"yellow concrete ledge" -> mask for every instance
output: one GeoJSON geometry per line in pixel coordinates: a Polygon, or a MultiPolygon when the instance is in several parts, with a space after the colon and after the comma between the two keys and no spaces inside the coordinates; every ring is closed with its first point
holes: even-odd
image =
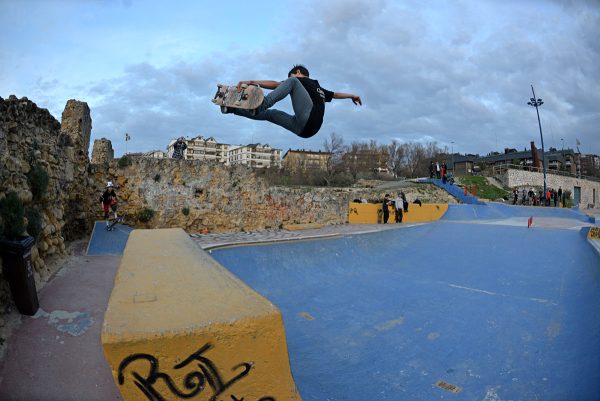
{"type": "MultiPolygon", "coordinates": [[[[420,206],[416,204],[409,204],[408,212],[403,214],[403,223],[407,223],[426,222],[438,220],[443,216],[448,209],[448,204],[423,204],[420,206]]],[[[382,209],[381,203],[375,204],[350,202],[349,207],[348,220],[350,224],[375,224],[382,223],[379,213],[382,209]]],[[[390,215],[388,223],[394,223],[395,219],[395,210],[390,206],[390,215]]]]}
{"type": "Polygon", "coordinates": [[[104,320],[101,338],[104,351],[124,400],[173,400],[177,399],[269,401],[278,400],[300,400],[290,371],[287,347],[281,313],[273,304],[239,280],[198,247],[182,229],[163,229],[159,230],[134,230],[130,235],[117,275],[104,320]]]}

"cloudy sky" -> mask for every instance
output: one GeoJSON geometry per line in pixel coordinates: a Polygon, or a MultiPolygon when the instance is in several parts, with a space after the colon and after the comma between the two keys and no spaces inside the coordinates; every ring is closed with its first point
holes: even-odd
{"type": "MultiPolygon", "coordinates": [[[[540,110],[545,147],[568,148],[575,148],[579,138],[581,152],[600,154],[600,1],[484,0],[461,1],[339,0],[184,1],[96,0],[0,0],[0,97],[26,96],[59,119],[68,98],[88,102],[93,118],[92,140],[104,137],[111,139],[117,155],[125,153],[125,132],[131,134],[128,151],[164,149],[171,137],[213,136],[220,142],[238,144],[261,142],[283,149],[294,148],[319,149],[332,132],[341,135],[346,143],[375,140],[382,145],[392,142],[434,142],[459,152],[484,154],[509,147],[523,150],[532,141],[541,147],[535,109],[527,105],[533,87],[544,103],[540,110]],[[210,101],[218,83],[233,83],[248,79],[284,80],[290,67],[302,62],[325,89],[361,95],[364,105],[358,108],[349,100],[336,100],[328,104],[323,127],[315,137],[305,140],[269,123],[222,114],[210,101]]],[[[276,106],[290,111],[288,98],[276,106]]]]}

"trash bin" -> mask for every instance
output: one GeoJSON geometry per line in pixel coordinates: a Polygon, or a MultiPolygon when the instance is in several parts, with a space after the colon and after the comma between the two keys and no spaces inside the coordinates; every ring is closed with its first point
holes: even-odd
{"type": "Polygon", "coordinates": [[[31,258],[31,249],[36,241],[33,237],[25,237],[19,240],[0,240],[0,253],[2,257],[2,267],[4,275],[8,280],[13,298],[19,312],[25,315],[34,315],[37,311],[39,307],[32,263],[31,258]]]}

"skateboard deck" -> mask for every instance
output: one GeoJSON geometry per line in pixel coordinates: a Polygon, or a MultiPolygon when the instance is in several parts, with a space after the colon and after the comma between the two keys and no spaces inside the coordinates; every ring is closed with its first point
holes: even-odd
{"type": "Polygon", "coordinates": [[[236,108],[249,110],[253,110],[259,107],[262,103],[264,98],[264,94],[261,88],[256,85],[242,85],[239,92],[236,85],[229,86],[222,84],[218,84],[218,89],[212,101],[215,104],[227,108],[236,108]]]}
{"type": "Polygon", "coordinates": [[[121,223],[123,220],[123,218],[121,217],[117,217],[116,219],[112,219],[110,223],[110,224],[107,225],[106,228],[107,231],[112,231],[115,226],[117,223],[121,223]]]}

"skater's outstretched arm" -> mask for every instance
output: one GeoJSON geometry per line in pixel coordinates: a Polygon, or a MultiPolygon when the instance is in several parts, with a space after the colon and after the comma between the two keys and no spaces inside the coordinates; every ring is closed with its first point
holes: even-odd
{"type": "Polygon", "coordinates": [[[362,105],[361,97],[353,94],[335,92],[333,96],[334,99],[352,99],[353,103],[356,105],[362,105]]]}
{"type": "Polygon", "coordinates": [[[267,80],[249,80],[245,81],[240,81],[237,86],[238,90],[240,90],[242,85],[244,84],[251,85],[256,85],[262,88],[267,89],[274,89],[278,87],[281,83],[277,81],[267,80]]]}

